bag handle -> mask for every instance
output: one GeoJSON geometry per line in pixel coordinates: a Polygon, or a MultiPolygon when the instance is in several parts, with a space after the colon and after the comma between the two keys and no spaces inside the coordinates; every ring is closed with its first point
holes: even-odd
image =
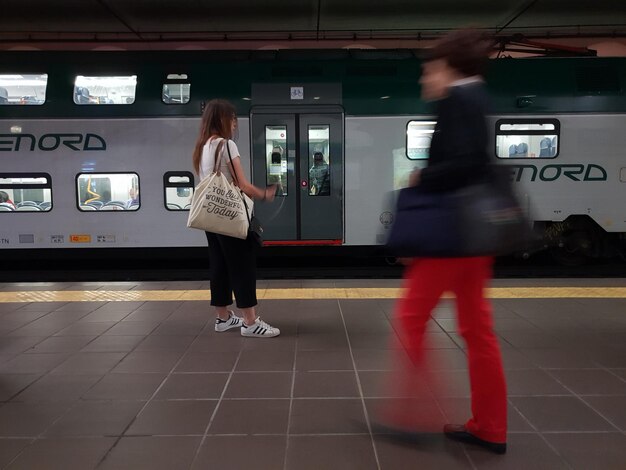
{"type": "Polygon", "coordinates": [[[221,175],[221,161],[222,151],[219,149],[223,149],[223,145],[224,139],[219,137],[219,141],[217,143],[215,152],[214,163],[214,171],[218,176],[221,175]]]}
{"type": "Polygon", "coordinates": [[[245,197],[244,198],[243,192],[240,187],[234,166],[230,150],[229,140],[226,140],[226,146],[229,158],[231,165],[231,172],[234,179],[239,189],[242,200],[244,204],[246,214],[250,227],[251,223],[251,217],[249,213],[248,208],[245,197]]]}

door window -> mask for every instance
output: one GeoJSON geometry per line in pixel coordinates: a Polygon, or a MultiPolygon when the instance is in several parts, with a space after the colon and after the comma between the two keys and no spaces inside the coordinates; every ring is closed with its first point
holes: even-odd
{"type": "Polygon", "coordinates": [[[330,196],[330,164],[329,125],[308,125],[308,132],[309,154],[309,196],[330,196]]]}
{"type": "Polygon", "coordinates": [[[286,126],[265,126],[265,143],[267,176],[267,185],[278,185],[276,196],[287,196],[287,130],[286,126]]]}

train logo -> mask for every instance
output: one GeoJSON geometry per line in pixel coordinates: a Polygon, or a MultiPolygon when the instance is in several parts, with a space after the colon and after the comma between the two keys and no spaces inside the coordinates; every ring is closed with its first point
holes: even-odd
{"type": "Polygon", "coordinates": [[[107,144],[103,137],[96,134],[90,133],[83,134],[77,133],[47,133],[38,138],[35,135],[27,133],[21,133],[19,134],[0,134],[0,151],[19,151],[24,150],[33,152],[37,149],[45,152],[57,150],[62,145],[74,151],[103,151],[107,149],[107,144]]]}

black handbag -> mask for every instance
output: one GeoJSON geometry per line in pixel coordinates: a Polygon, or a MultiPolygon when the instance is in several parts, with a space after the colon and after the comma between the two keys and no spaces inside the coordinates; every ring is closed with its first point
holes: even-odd
{"type": "Polygon", "coordinates": [[[417,187],[405,188],[399,192],[393,225],[387,241],[387,249],[392,255],[402,257],[460,257],[508,254],[522,248],[530,239],[530,226],[514,195],[505,169],[490,167],[485,180],[448,192],[426,192],[417,187]]]}
{"type": "MultiPolygon", "coordinates": [[[[258,218],[254,214],[250,214],[246,201],[242,193],[242,198],[244,205],[247,218],[249,223],[247,239],[251,240],[260,247],[264,246],[263,245],[263,228],[258,218]]],[[[231,164],[231,168],[234,170],[233,162],[228,142],[227,140],[226,145],[229,158],[231,164]]],[[[233,171],[233,177],[238,187],[240,188],[237,178],[233,171]]]]}

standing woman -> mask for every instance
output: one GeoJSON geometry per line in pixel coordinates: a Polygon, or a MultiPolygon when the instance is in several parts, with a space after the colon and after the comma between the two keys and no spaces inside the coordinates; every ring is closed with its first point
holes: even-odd
{"type": "MultiPolygon", "coordinates": [[[[405,274],[404,286],[406,294],[398,303],[396,312],[413,362],[419,364],[424,358],[424,331],[432,311],[445,291],[452,291],[456,297],[459,330],[466,343],[469,366],[472,417],[463,425],[445,425],[444,432],[449,438],[482,446],[495,453],[506,453],[507,412],[506,387],[498,341],[494,333],[490,304],[484,296],[484,291],[492,276],[492,257],[488,256],[451,258],[417,258],[409,261],[405,274]]],[[[488,134],[486,120],[488,99],[482,75],[487,62],[490,45],[480,33],[472,30],[459,30],[448,35],[437,43],[425,64],[420,80],[423,100],[437,102],[437,122],[432,139],[427,168],[412,173],[411,182],[427,192],[453,191],[489,177],[488,134]]]]}
{"type": "MultiPolygon", "coordinates": [[[[215,331],[220,332],[239,327],[242,336],[266,338],[278,336],[281,332],[260,319],[256,313],[256,244],[250,237],[245,240],[227,236],[206,232],[209,247],[211,304],[216,309],[215,331]],[[233,303],[232,296],[234,291],[237,307],[243,312],[243,319],[227,308],[233,303]]],[[[201,180],[213,173],[217,152],[221,152],[221,162],[219,170],[226,176],[229,182],[235,182],[244,193],[254,199],[273,201],[277,186],[261,189],[251,184],[244,174],[236,144],[231,140],[237,126],[236,110],[232,104],[224,100],[215,99],[208,102],[203,113],[200,132],[193,155],[193,166],[201,180]],[[226,145],[230,151],[231,163],[226,145]]]]}

